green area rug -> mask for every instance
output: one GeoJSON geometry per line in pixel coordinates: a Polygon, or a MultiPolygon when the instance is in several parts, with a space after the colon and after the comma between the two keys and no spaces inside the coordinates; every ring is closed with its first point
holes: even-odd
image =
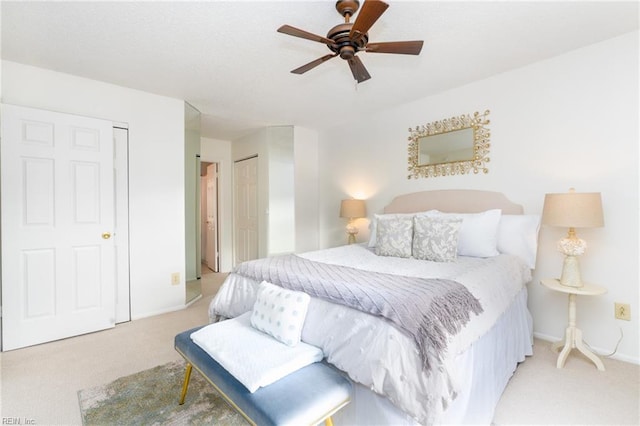
{"type": "Polygon", "coordinates": [[[79,391],[78,394],[83,424],[87,426],[102,425],[246,425],[245,420],[228,406],[209,383],[194,369],[192,373],[189,387],[184,405],[178,405],[185,371],[185,361],[176,361],[118,379],[108,384],[79,391]]]}

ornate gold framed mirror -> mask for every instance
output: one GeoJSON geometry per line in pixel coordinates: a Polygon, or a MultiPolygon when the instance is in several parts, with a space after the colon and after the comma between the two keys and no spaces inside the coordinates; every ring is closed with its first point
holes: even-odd
{"type": "Polygon", "coordinates": [[[476,112],[472,115],[468,114],[433,122],[410,130],[408,149],[409,173],[408,178],[431,177],[461,174],[466,174],[472,171],[476,174],[480,172],[489,173],[485,163],[489,163],[490,132],[487,126],[490,122],[487,117],[490,113],[487,109],[484,113],[476,112]]]}

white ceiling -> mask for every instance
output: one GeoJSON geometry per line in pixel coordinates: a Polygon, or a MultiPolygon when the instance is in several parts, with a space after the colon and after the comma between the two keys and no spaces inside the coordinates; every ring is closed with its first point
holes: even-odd
{"type": "Polygon", "coordinates": [[[323,44],[276,33],[280,25],[287,24],[324,36],[329,29],[343,20],[334,7],[335,1],[84,2],[2,2],[2,58],[185,100],[203,112],[202,135],[219,139],[232,140],[264,125],[296,125],[318,129],[365,118],[367,113],[420,98],[638,29],[638,2],[533,1],[456,2],[450,1],[387,1],[391,5],[369,32],[369,41],[391,41],[423,39],[425,43],[420,56],[359,53],[372,78],[356,86],[347,64],[337,57],[300,76],[289,71],[330,52],[323,44]]]}

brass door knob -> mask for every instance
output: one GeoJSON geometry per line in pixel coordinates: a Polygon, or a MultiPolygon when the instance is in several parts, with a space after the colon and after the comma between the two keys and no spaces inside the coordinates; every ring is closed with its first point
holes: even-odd
{"type": "Polygon", "coordinates": [[[105,240],[110,238],[111,237],[111,233],[107,232],[105,232],[102,234],[102,238],[105,239],[105,240]]]}

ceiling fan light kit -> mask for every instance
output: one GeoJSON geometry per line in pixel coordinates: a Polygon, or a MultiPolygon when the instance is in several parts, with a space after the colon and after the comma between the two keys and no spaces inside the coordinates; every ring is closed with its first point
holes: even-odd
{"type": "Polygon", "coordinates": [[[371,27],[386,10],[389,5],[381,0],[369,0],[365,1],[354,22],[350,22],[351,17],[358,11],[360,4],[359,0],[338,0],[335,6],[336,10],[344,17],[345,22],[337,25],[329,30],[326,37],[321,36],[287,25],[281,26],[277,32],[325,44],[333,53],[324,56],[291,71],[296,74],[302,74],[332,58],[338,56],[347,61],[355,80],[360,83],[371,78],[365,66],[356,54],[361,51],[373,53],[383,53],[417,55],[421,52],[423,40],[369,43],[368,31],[371,27]]]}

